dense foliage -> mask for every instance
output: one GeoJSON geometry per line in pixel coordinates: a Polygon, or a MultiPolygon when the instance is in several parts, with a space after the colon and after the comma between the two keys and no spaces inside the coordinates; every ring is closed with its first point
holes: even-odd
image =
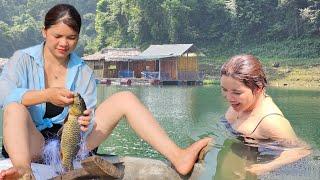
{"type": "Polygon", "coordinates": [[[0,0],[0,57],[7,57],[11,56],[14,51],[18,49],[24,48],[40,43],[42,40],[41,29],[43,26],[43,20],[46,12],[54,5],[58,3],[66,3],[74,5],[78,10],[81,14],[83,19],[83,26],[81,36],[82,37],[77,50],[81,53],[83,52],[85,44],[89,41],[95,37],[94,22],[96,7],[96,1],[90,0],[91,1],[83,0],[0,0]]]}
{"type": "Polygon", "coordinates": [[[80,0],[58,1],[49,0],[45,1],[41,0],[0,0],[0,57],[9,57],[14,50],[32,45],[41,40],[40,31],[43,16],[46,10],[55,3],[66,2],[75,5],[83,15],[84,23],[81,36],[81,41],[77,52],[92,53],[106,47],[137,47],[144,48],[151,44],[178,43],[193,43],[205,54],[209,57],[223,57],[239,53],[249,52],[259,56],[270,57],[301,58],[318,58],[320,54],[320,2],[316,0],[261,0],[257,1],[245,0],[102,0],[92,1],[80,0]]]}

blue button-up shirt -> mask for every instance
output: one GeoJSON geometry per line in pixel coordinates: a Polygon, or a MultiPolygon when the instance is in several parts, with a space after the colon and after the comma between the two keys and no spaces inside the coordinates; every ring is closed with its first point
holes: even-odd
{"type": "MultiPolygon", "coordinates": [[[[43,58],[43,47],[44,43],[25,49],[16,51],[14,54],[6,64],[0,77],[0,106],[3,108],[10,103],[14,102],[21,103],[23,95],[30,90],[41,90],[45,89],[44,61],[43,58]]],[[[86,65],[82,59],[78,57],[75,53],[71,53],[67,68],[67,75],[65,87],[66,88],[74,92],[78,92],[83,98],[87,106],[87,109],[95,109],[97,101],[95,77],[92,70],[86,65]]],[[[62,124],[68,113],[68,107],[65,107],[62,113],[52,118],[43,118],[45,113],[46,107],[45,103],[39,104],[27,107],[38,130],[42,130],[53,126],[53,124],[62,124]]]]}

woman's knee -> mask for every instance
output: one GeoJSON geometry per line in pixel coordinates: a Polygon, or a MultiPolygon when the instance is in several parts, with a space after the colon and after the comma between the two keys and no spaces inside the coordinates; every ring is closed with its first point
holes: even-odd
{"type": "Polygon", "coordinates": [[[12,122],[19,119],[19,120],[21,119],[16,117],[23,116],[28,117],[29,115],[29,113],[26,107],[26,106],[23,105],[19,103],[15,103],[15,102],[7,105],[4,109],[3,117],[3,121],[4,127],[8,122],[12,122]]]}
{"type": "Polygon", "coordinates": [[[121,98],[125,100],[137,100],[138,99],[135,94],[130,91],[121,91],[123,92],[119,92],[114,95],[119,96],[117,97],[121,98]]]}
{"type": "MultiPolygon", "coordinates": [[[[114,94],[108,98],[97,108],[96,114],[96,116],[100,109],[110,108],[119,112],[119,111],[122,112],[126,111],[129,108],[131,108],[139,103],[139,101],[138,99],[132,92],[128,91],[121,91],[123,92],[118,92],[114,94]]],[[[109,110],[110,112],[110,109],[109,110]]]]}
{"type": "Polygon", "coordinates": [[[12,103],[11,103],[6,106],[5,105],[4,111],[4,115],[6,115],[12,113],[19,113],[17,112],[27,113],[28,111],[26,107],[26,106],[23,105],[19,103],[14,102],[12,103]]]}
{"type": "Polygon", "coordinates": [[[122,91],[121,93],[120,91],[118,95],[120,99],[118,101],[121,105],[122,106],[126,107],[131,109],[133,107],[141,104],[141,103],[138,97],[133,93],[129,91],[122,91]]]}

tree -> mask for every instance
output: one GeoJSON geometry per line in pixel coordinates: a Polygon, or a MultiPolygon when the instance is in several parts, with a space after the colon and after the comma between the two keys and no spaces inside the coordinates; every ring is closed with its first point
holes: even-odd
{"type": "Polygon", "coordinates": [[[187,2],[189,7],[193,7],[191,11],[188,18],[189,19],[188,36],[190,37],[190,41],[202,45],[207,46],[210,44],[216,44],[220,43],[225,40],[224,38],[225,34],[229,32],[231,28],[231,19],[230,15],[227,10],[224,1],[214,0],[189,0],[187,2]]]}
{"type": "MultiPolygon", "coordinates": [[[[45,1],[41,0],[0,0],[0,36],[1,42],[0,47],[0,57],[8,57],[12,55],[15,50],[28,47],[39,43],[43,40],[41,36],[40,30],[43,25],[44,16],[48,9],[54,5],[58,3],[68,3],[74,5],[78,9],[80,14],[84,16],[89,13],[95,13],[96,1],[76,0],[49,0],[45,1]]],[[[92,41],[91,40],[95,34],[93,33],[94,27],[89,30],[85,28],[89,27],[93,27],[94,23],[92,18],[90,19],[84,19],[82,29],[83,29],[89,33],[85,38],[80,40],[77,50],[81,56],[87,43],[92,41]]],[[[83,34],[81,32],[81,37],[83,34]]]]}
{"type": "Polygon", "coordinates": [[[261,42],[267,39],[265,35],[267,31],[274,21],[274,16],[276,13],[276,9],[278,4],[278,0],[263,0],[259,1],[241,0],[237,0],[235,6],[236,4],[236,14],[234,20],[233,27],[232,27],[237,38],[237,43],[242,46],[245,46],[245,43],[256,42],[261,42]]]}
{"type": "Polygon", "coordinates": [[[139,27],[141,20],[141,12],[136,0],[100,0],[97,5],[96,24],[96,30],[98,34],[96,41],[98,49],[109,46],[114,47],[131,46],[138,43],[140,39],[139,31],[139,27]]]}

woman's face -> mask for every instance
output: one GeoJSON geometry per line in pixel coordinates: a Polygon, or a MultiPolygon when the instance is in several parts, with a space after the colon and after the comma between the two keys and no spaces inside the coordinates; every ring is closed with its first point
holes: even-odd
{"type": "Polygon", "coordinates": [[[248,111],[253,109],[255,105],[257,97],[252,91],[251,89],[246,86],[241,82],[240,81],[228,76],[223,75],[220,80],[222,80],[220,82],[222,94],[226,99],[234,110],[238,112],[241,111],[248,111]]]}
{"type": "Polygon", "coordinates": [[[55,58],[64,60],[68,59],[68,55],[74,50],[77,44],[78,40],[79,34],[67,25],[62,22],[59,23],[54,25],[47,29],[43,29],[42,33],[44,38],[46,39],[45,45],[45,49],[49,51],[55,58]]]}

